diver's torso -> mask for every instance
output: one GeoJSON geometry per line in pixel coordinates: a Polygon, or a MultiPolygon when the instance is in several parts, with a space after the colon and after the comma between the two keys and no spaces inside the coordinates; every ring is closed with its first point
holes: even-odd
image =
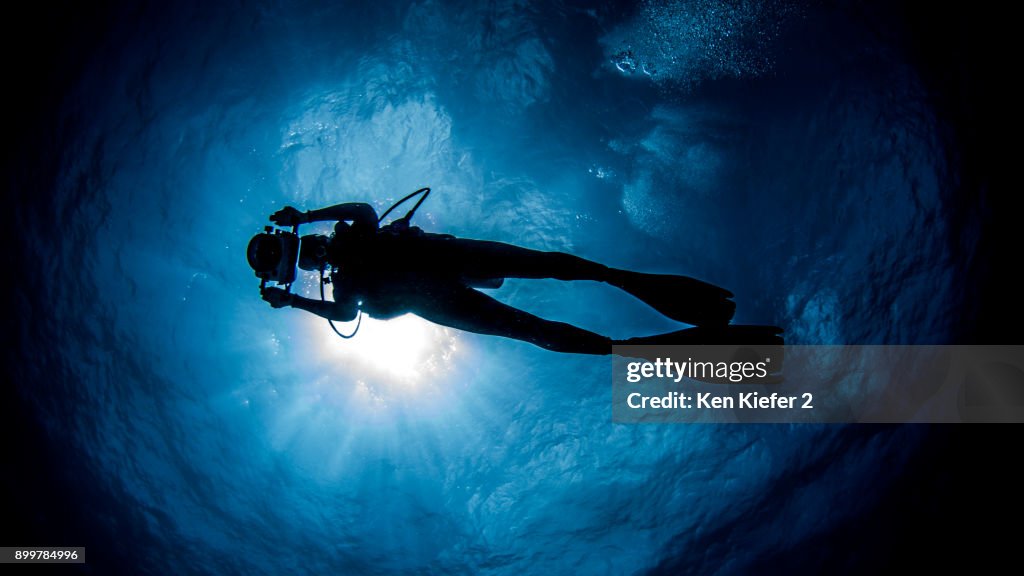
{"type": "Polygon", "coordinates": [[[339,234],[332,239],[329,251],[331,264],[338,270],[332,277],[337,301],[342,297],[354,298],[362,303],[362,309],[375,318],[389,318],[416,311],[417,303],[447,292],[450,287],[466,285],[465,271],[472,266],[458,246],[466,242],[449,235],[425,233],[417,229],[402,232],[380,231],[373,235],[339,234]]]}

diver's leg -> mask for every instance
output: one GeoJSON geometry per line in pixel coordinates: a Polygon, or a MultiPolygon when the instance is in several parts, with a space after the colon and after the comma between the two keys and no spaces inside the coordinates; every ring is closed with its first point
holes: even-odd
{"type": "Polygon", "coordinates": [[[613,341],[613,345],[635,345],[639,346],[660,345],[775,345],[780,346],[784,344],[783,329],[777,326],[763,325],[726,325],[728,326],[690,328],[669,333],[618,340],[613,341]]]}
{"type": "Polygon", "coordinates": [[[728,324],[732,318],[735,310],[735,304],[731,299],[732,293],[722,288],[690,277],[680,275],[652,274],[612,269],[609,275],[608,283],[621,289],[640,299],[664,315],[677,321],[700,326],[720,326],[728,324]]]}
{"type": "Polygon", "coordinates": [[[449,261],[456,263],[466,275],[477,278],[549,278],[561,280],[583,280],[606,281],[611,269],[598,263],[566,253],[535,250],[501,242],[456,238],[443,241],[449,261]]]}
{"type": "Polygon", "coordinates": [[[731,292],[716,286],[687,276],[643,273],[611,268],[595,262],[566,253],[538,251],[498,242],[452,238],[448,240],[451,257],[470,277],[479,278],[497,277],[532,278],[550,278],[562,280],[591,280],[605,282],[617,287],[640,299],[664,315],[678,321],[701,326],[727,324],[732,318],[735,308],[731,292]]]}
{"type": "Polygon", "coordinates": [[[611,353],[611,339],[566,323],[546,320],[510,306],[469,287],[458,285],[441,287],[426,287],[421,291],[422,297],[413,302],[412,311],[427,320],[450,327],[475,333],[500,336],[526,341],[546,349],[557,352],[604,355],[611,353]]]}

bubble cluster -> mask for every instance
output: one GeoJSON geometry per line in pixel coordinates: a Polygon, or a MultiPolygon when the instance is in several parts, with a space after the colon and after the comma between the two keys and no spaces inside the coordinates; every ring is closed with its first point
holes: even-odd
{"type": "Polygon", "coordinates": [[[774,64],[772,47],[785,25],[799,12],[797,4],[781,1],[750,1],[726,2],[719,0],[693,0],[677,2],[649,1],[644,3],[634,18],[609,34],[603,39],[610,64],[620,73],[632,76],[644,76],[660,83],[669,83],[689,87],[706,80],[758,76],[770,71],[774,64]]]}

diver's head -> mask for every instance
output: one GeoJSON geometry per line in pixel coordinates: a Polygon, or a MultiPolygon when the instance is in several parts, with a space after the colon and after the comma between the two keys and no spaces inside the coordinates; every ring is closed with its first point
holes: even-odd
{"type": "Polygon", "coordinates": [[[301,269],[308,271],[320,271],[326,269],[328,262],[327,258],[329,238],[325,235],[311,234],[302,237],[300,247],[298,265],[301,269]]]}

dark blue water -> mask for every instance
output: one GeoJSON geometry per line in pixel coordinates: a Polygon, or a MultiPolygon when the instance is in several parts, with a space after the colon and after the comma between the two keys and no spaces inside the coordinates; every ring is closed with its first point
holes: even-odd
{"type": "MultiPolygon", "coordinates": [[[[520,342],[462,333],[408,316],[387,323],[367,318],[355,340],[341,341],[320,318],[262,303],[244,254],[247,242],[283,204],[309,209],[346,201],[371,202],[379,211],[420,186],[435,189],[414,222],[427,230],[569,252],[623,268],[694,275],[735,291],[739,322],[783,325],[790,343],[948,343],[1000,339],[984,330],[1009,314],[988,302],[1000,222],[970,120],[987,117],[970,90],[984,88],[963,38],[949,43],[906,7],[709,1],[614,4],[526,2],[186,3],[71,8],[59,14],[36,13],[26,25],[46,39],[37,61],[18,63],[27,87],[14,110],[18,149],[8,169],[11,280],[8,355],[5,545],[85,545],[90,573],[265,574],[637,574],[858,571],[915,563],[926,548],[903,539],[911,532],[938,546],[953,542],[954,516],[973,511],[962,469],[982,462],[959,431],[919,427],[641,426],[611,424],[610,360],[551,353],[520,342]]],[[[605,285],[511,280],[493,295],[518,307],[619,338],[677,329],[673,323],[605,285]]],[[[298,291],[314,297],[317,281],[305,278],[298,291]]],[[[957,29],[957,17],[944,14],[941,30],[957,29]]]]}

